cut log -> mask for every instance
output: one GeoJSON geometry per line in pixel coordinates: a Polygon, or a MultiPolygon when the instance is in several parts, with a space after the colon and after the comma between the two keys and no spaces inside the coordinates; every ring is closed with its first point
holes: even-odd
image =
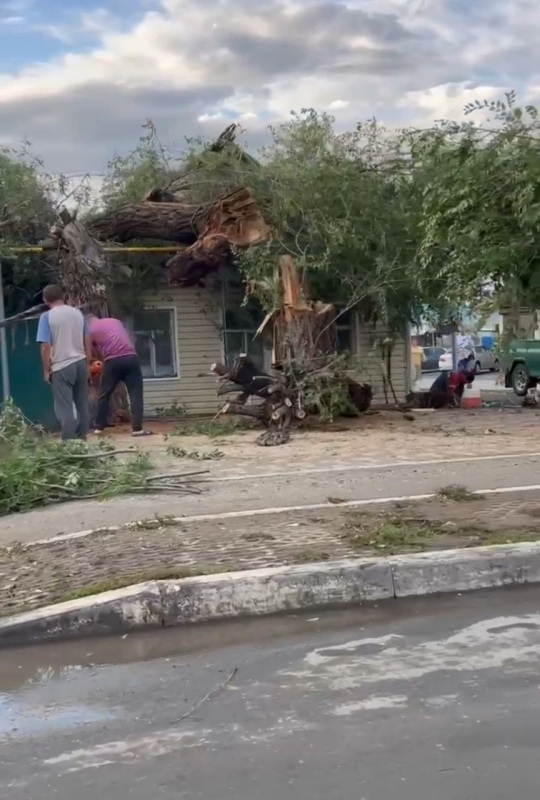
{"type": "Polygon", "coordinates": [[[257,419],[261,421],[266,421],[268,414],[268,410],[264,404],[254,405],[245,405],[233,402],[229,402],[224,408],[223,413],[225,413],[233,415],[246,416],[257,419]]]}
{"type": "Polygon", "coordinates": [[[225,376],[229,374],[229,367],[218,362],[211,365],[210,371],[215,374],[221,377],[225,376]]]}

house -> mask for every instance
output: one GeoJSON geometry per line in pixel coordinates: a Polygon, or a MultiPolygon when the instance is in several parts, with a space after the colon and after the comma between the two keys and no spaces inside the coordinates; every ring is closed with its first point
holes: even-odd
{"type": "MultiPolygon", "coordinates": [[[[165,415],[175,409],[184,408],[187,414],[193,416],[214,414],[222,404],[216,394],[216,380],[209,370],[214,362],[231,362],[240,352],[246,352],[263,371],[271,369],[272,355],[270,346],[254,335],[263,318],[262,310],[243,304],[244,292],[238,277],[230,274],[225,281],[217,281],[213,288],[171,288],[167,286],[145,294],[141,299],[141,307],[122,317],[134,339],[141,362],[145,383],[145,416],[165,415]]],[[[51,429],[56,426],[50,389],[42,380],[39,349],[35,343],[37,320],[31,320],[14,326],[7,331],[9,384],[9,393],[30,420],[51,429]]],[[[363,325],[356,314],[347,311],[337,321],[338,349],[350,352],[356,365],[354,372],[359,380],[371,383],[374,391],[374,402],[385,402],[380,358],[373,344],[385,338],[386,330],[363,325]]],[[[407,330],[402,339],[396,342],[392,352],[390,368],[393,387],[399,400],[404,398],[410,385],[410,365],[407,330]]],[[[0,399],[4,390],[0,374],[0,399]]],[[[388,402],[394,401],[389,389],[388,402]]]]}
{"type": "MultiPolygon", "coordinates": [[[[263,316],[260,310],[242,306],[243,292],[239,282],[233,279],[213,289],[199,288],[164,288],[142,297],[144,307],[124,319],[134,338],[141,361],[145,380],[145,412],[149,417],[184,404],[187,415],[214,414],[221,404],[216,395],[216,378],[208,373],[213,362],[229,362],[241,352],[246,352],[263,371],[271,368],[272,356],[270,346],[254,336],[263,316]]],[[[380,360],[373,343],[386,337],[385,329],[364,326],[355,313],[347,312],[337,320],[339,350],[350,352],[356,362],[359,379],[373,384],[375,402],[385,402],[380,360]]],[[[399,400],[403,399],[408,391],[410,371],[407,330],[394,347],[391,358],[391,380],[399,400]]]]}

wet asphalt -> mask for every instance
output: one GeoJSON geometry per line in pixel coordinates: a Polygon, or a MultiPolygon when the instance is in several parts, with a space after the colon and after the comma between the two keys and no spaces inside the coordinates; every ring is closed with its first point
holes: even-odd
{"type": "Polygon", "coordinates": [[[282,617],[3,652],[0,661],[0,796],[16,800],[137,800],[193,798],[208,800],[440,800],[535,800],[538,796],[538,750],[540,743],[540,588],[529,588],[397,602],[314,615],[282,617]]]}

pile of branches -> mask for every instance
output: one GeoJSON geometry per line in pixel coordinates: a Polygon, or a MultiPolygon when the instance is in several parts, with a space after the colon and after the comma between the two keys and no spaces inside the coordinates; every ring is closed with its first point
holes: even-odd
{"type": "Polygon", "coordinates": [[[258,369],[246,354],[241,354],[234,361],[231,368],[219,363],[212,364],[211,370],[218,378],[217,396],[234,395],[234,399],[228,400],[218,413],[250,417],[265,426],[266,430],[257,439],[258,445],[269,446],[284,444],[290,441],[290,431],[293,426],[303,423],[310,414],[316,416],[322,421],[329,422],[339,416],[354,416],[369,409],[372,398],[372,387],[368,384],[359,384],[347,374],[348,361],[346,357],[338,355],[325,359],[324,364],[317,368],[312,362],[303,368],[299,362],[291,361],[273,376],[258,369]]]}
{"type": "Polygon", "coordinates": [[[72,500],[94,498],[106,499],[123,494],[142,492],[151,493],[161,491],[199,494],[201,489],[194,483],[205,471],[153,476],[151,463],[146,455],[129,451],[117,451],[104,440],[92,446],[81,441],[59,442],[48,437],[28,423],[21,411],[8,400],[0,417],[0,516],[43,506],[72,500]],[[130,456],[128,460],[119,460],[117,456],[124,453],[130,456]]]}

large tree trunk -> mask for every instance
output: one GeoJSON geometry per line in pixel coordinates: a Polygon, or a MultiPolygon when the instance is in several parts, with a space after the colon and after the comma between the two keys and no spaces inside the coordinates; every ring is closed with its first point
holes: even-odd
{"type": "Polygon", "coordinates": [[[204,207],[174,202],[158,202],[144,201],[138,204],[126,204],[95,217],[88,224],[89,232],[98,239],[125,243],[132,240],[152,239],[175,242],[184,245],[193,245],[196,241],[204,222],[206,209],[204,207]]]}
{"type": "MultiPolygon", "coordinates": [[[[61,224],[56,225],[50,233],[61,245],[58,271],[70,305],[78,307],[88,304],[97,317],[106,317],[110,315],[106,291],[112,272],[112,266],[100,243],[91,236],[85,226],[74,218],[66,209],[60,213],[61,224]]],[[[115,391],[111,399],[109,417],[110,425],[119,420],[126,421],[130,418],[126,389],[121,384],[115,391]]],[[[90,408],[92,420],[95,413],[99,391],[99,377],[92,377],[90,381],[90,408]]]]}
{"type": "Polygon", "coordinates": [[[169,193],[161,194],[155,189],[150,195],[154,200],[145,200],[139,204],[127,204],[99,215],[88,222],[89,234],[103,241],[108,240],[124,243],[128,241],[149,239],[170,241],[189,246],[194,244],[198,239],[211,235],[225,235],[232,246],[245,247],[260,243],[269,237],[270,229],[263,219],[250,189],[242,188],[230,194],[221,197],[207,207],[179,202],[171,202],[169,193]],[[165,202],[156,199],[160,197],[167,197],[165,202]]]}

